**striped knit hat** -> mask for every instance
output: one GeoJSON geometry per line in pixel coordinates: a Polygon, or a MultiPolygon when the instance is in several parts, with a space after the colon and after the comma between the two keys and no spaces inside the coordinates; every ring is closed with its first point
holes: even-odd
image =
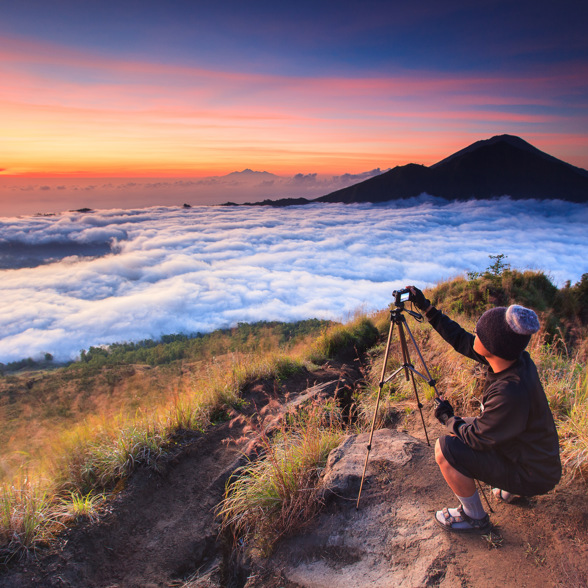
{"type": "Polygon", "coordinates": [[[512,305],[508,307],[497,307],[486,311],[478,321],[476,328],[476,334],[483,345],[491,354],[506,360],[513,360],[517,359],[529,343],[532,334],[536,333],[540,327],[538,317],[534,311],[518,305],[512,305]]]}

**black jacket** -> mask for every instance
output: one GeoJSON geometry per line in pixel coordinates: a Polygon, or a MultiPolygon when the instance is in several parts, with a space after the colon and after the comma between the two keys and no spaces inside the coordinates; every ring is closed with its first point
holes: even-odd
{"type": "MultiPolygon", "coordinates": [[[[503,455],[519,469],[528,482],[546,491],[554,487],[561,477],[558,436],[552,414],[535,366],[528,352],[524,351],[513,365],[497,374],[489,367],[483,390],[482,413],[478,418],[465,420],[457,415],[447,422],[448,429],[470,447],[479,451],[493,450],[503,455]]],[[[473,350],[475,336],[468,332],[437,309],[431,309],[427,314],[430,324],[457,352],[488,366],[488,361],[473,350]]]]}

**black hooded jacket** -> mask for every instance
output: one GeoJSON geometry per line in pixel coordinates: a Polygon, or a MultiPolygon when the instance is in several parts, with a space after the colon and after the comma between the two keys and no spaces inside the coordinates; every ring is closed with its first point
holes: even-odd
{"type": "MultiPolygon", "coordinates": [[[[535,365],[528,352],[524,351],[514,364],[497,374],[489,366],[483,390],[482,414],[474,419],[455,416],[450,418],[446,425],[450,432],[473,449],[479,451],[497,451],[514,464],[537,494],[549,491],[559,482],[561,475],[561,466],[559,454],[559,441],[553,417],[535,365]]],[[[488,366],[488,361],[473,350],[474,336],[434,307],[426,314],[430,324],[457,352],[488,366]]]]}

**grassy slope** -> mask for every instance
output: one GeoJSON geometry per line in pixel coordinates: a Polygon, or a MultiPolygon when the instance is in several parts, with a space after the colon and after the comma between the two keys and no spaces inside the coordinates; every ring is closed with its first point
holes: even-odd
{"type": "MultiPolygon", "coordinates": [[[[76,513],[90,516],[106,492],[142,462],[157,467],[157,460],[181,430],[203,429],[221,418],[228,407],[239,405],[239,394],[244,385],[259,378],[284,378],[303,365],[322,362],[344,348],[366,349],[375,344],[378,330],[384,338],[388,328],[388,312],[368,318],[361,317],[344,326],[309,321],[296,326],[265,323],[194,339],[172,338],[161,345],[150,343],[114,346],[109,353],[101,349],[89,349],[80,363],[49,373],[28,373],[3,377],[0,412],[10,434],[3,439],[13,449],[26,449],[35,457],[26,469],[13,469],[24,462],[20,453],[4,454],[5,481],[0,491],[0,543],[10,544],[11,554],[36,545],[76,513]]],[[[513,272],[498,260],[485,274],[443,282],[427,295],[466,327],[473,328],[475,317],[488,307],[516,302],[536,308],[545,327],[533,340],[530,350],[539,368],[558,423],[567,473],[588,475],[588,379],[586,373],[586,319],[588,275],[577,285],[557,290],[541,272],[513,272]]],[[[432,334],[428,325],[410,324],[441,391],[466,414],[476,414],[478,382],[474,369],[432,334]]],[[[358,426],[370,424],[383,349],[381,344],[373,348],[371,385],[358,401],[358,426]]],[[[413,393],[401,383],[386,387],[379,422],[385,423],[397,400],[413,393]]],[[[397,354],[393,351],[389,369],[394,369],[397,354]]],[[[303,438],[294,427],[291,438],[303,438]]],[[[430,397],[430,391],[423,389],[423,398],[430,397]]]]}
{"type": "Polygon", "coordinates": [[[2,396],[7,407],[22,414],[7,423],[21,432],[9,440],[14,448],[20,439],[23,447],[34,447],[34,453],[19,451],[4,456],[5,479],[0,489],[0,545],[9,545],[9,556],[29,549],[55,532],[81,507],[89,516],[104,492],[110,492],[141,463],[156,468],[159,457],[175,445],[176,438],[185,432],[203,430],[225,417],[229,408],[240,406],[240,392],[247,384],[260,379],[284,379],[314,362],[321,362],[347,344],[360,349],[372,345],[378,334],[367,319],[361,318],[345,327],[318,321],[304,321],[294,324],[241,325],[231,332],[220,332],[206,338],[211,345],[205,346],[194,340],[182,340],[181,359],[176,359],[178,340],[169,341],[175,351],[168,364],[161,364],[149,370],[125,363],[130,357],[120,358],[120,345],[114,348],[115,361],[101,350],[88,352],[80,363],[50,373],[13,375],[4,379],[9,391],[2,396]],[[49,404],[55,408],[61,406],[68,410],[45,412],[41,409],[49,404]],[[91,398],[88,408],[79,398],[91,398]],[[141,401],[138,409],[133,402],[136,396],[141,401]]]}
{"type": "MultiPolygon", "coordinates": [[[[587,276],[573,288],[569,285],[560,291],[540,272],[515,272],[502,265],[500,255],[493,266],[484,274],[444,282],[426,293],[437,306],[447,312],[466,329],[473,330],[476,318],[489,307],[518,303],[534,308],[541,316],[543,328],[532,340],[529,350],[538,367],[559,430],[564,468],[567,477],[588,477],[588,373],[586,369],[586,317],[581,315],[585,306],[577,301],[586,295],[587,276]]],[[[219,509],[225,526],[237,536],[248,535],[248,539],[263,549],[274,544],[276,539],[305,522],[299,519],[314,512],[311,506],[316,504],[318,477],[310,475],[323,465],[328,455],[315,449],[323,444],[327,445],[351,427],[342,422],[335,406],[312,407],[315,415],[319,407],[323,422],[327,413],[329,427],[306,418],[302,429],[295,422],[273,441],[267,440],[269,458],[247,465],[227,491],[225,499],[219,509]],[[298,509],[299,518],[292,521],[292,504],[298,509]],[[312,496],[315,502],[299,504],[299,500],[312,496]],[[302,462],[310,462],[305,469],[302,462]],[[280,458],[287,454],[289,459],[280,458]]],[[[474,416],[479,413],[483,371],[452,349],[425,323],[418,323],[409,318],[408,322],[439,391],[450,400],[460,414],[474,416]]],[[[371,359],[364,392],[356,400],[357,419],[351,429],[369,430],[376,404],[385,346],[385,335],[389,329],[389,312],[382,312],[370,318],[381,333],[380,343],[367,352],[371,359]]],[[[412,399],[400,404],[410,410],[415,406],[413,384],[397,377],[383,387],[377,422],[378,428],[396,419],[400,400],[412,399]]],[[[393,340],[386,373],[394,372],[403,363],[398,341],[393,340]]],[[[433,389],[417,377],[417,386],[420,399],[432,400],[433,389]]],[[[418,370],[423,368],[410,343],[411,358],[418,370]]]]}
{"type": "Polygon", "coordinates": [[[310,320],[291,324],[273,322],[269,323],[246,324],[191,338],[183,336],[165,336],[161,342],[149,341],[113,345],[109,348],[92,348],[82,353],[82,360],[65,367],[49,370],[30,369],[30,362],[24,362],[26,369],[8,373],[0,379],[0,480],[10,478],[16,470],[31,460],[36,461],[52,450],[52,444],[58,441],[61,433],[72,430],[84,420],[99,428],[101,422],[116,419],[127,420],[142,411],[163,411],[172,399],[185,397],[208,380],[220,377],[223,369],[246,355],[264,356],[274,350],[292,352],[309,337],[315,337],[330,324],[326,321],[310,320]]]}

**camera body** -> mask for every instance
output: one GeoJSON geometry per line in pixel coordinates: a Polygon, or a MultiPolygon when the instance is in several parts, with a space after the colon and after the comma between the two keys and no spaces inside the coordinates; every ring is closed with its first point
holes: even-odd
{"type": "Polygon", "coordinates": [[[394,303],[396,307],[402,307],[405,303],[410,301],[412,293],[409,289],[401,289],[403,290],[393,291],[394,303]]]}

